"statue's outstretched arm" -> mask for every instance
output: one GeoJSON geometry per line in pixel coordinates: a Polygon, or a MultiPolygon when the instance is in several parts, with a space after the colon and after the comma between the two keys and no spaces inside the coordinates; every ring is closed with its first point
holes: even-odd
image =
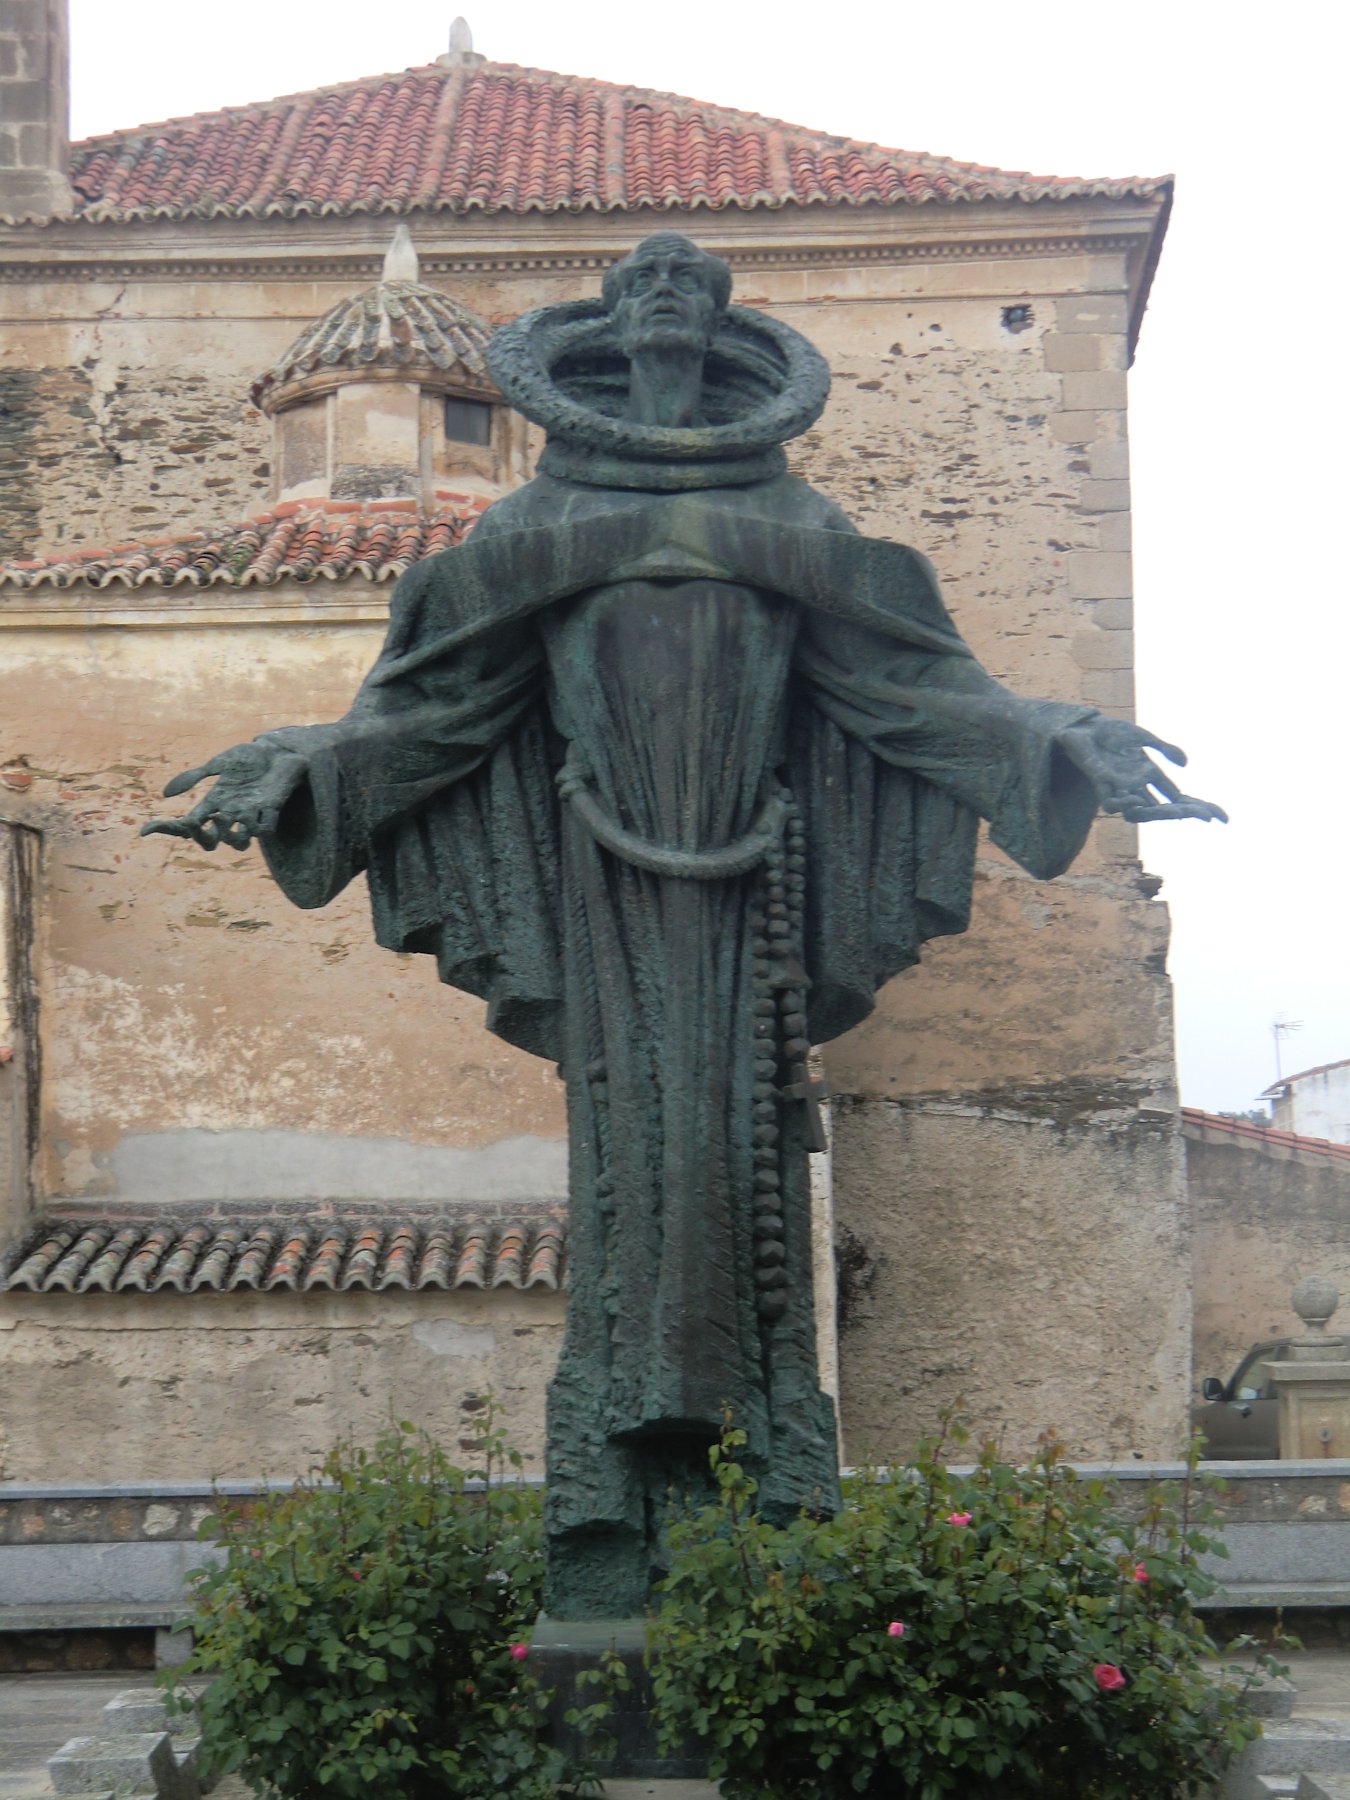
{"type": "Polygon", "coordinates": [[[1147,753],[1150,749],[1179,767],[1187,764],[1186,752],[1128,721],[1101,715],[1064,727],[1056,736],[1060,749],[1093,785],[1101,811],[1118,814],[1133,823],[1170,819],[1194,819],[1227,822],[1227,814],[1216,804],[1185,794],[1147,753]]]}
{"type": "Polygon", "coordinates": [[[235,745],[198,766],[173,777],[162,791],[169,798],[188,791],[209,776],[219,777],[209,791],[184,817],[153,819],[141,827],[141,836],[157,833],[189,838],[209,852],[222,843],[235,850],[245,850],[255,836],[275,831],[280,812],[307,774],[307,761],[302,755],[277,745],[257,741],[235,745]]]}

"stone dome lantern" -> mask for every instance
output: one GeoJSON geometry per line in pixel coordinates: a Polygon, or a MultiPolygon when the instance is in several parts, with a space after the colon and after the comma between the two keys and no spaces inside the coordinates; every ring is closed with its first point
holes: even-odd
{"type": "Polygon", "coordinates": [[[250,390],[254,404],[274,421],[273,502],[412,498],[428,509],[446,492],[493,500],[524,475],[525,425],[508,410],[487,372],[485,351],[492,329],[468,307],[420,282],[418,259],[406,226],[398,226],[378,284],[335,305],[304,332],[250,390]]]}

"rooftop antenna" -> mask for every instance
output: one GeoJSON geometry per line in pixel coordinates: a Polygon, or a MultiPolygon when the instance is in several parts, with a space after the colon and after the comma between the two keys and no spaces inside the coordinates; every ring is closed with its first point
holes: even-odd
{"type": "Polygon", "coordinates": [[[450,31],[448,52],[437,59],[442,66],[471,68],[481,66],[486,58],[474,51],[472,30],[463,16],[458,16],[453,20],[450,31]]]}
{"type": "Polygon", "coordinates": [[[1304,1022],[1290,1019],[1282,1015],[1277,1015],[1272,1024],[1276,1070],[1276,1082],[1282,1081],[1281,1044],[1284,1037],[1301,1029],[1304,1022]]]}
{"type": "Polygon", "coordinates": [[[399,223],[385,257],[381,281],[385,283],[395,282],[418,283],[420,273],[418,256],[407,225],[399,223]]]}

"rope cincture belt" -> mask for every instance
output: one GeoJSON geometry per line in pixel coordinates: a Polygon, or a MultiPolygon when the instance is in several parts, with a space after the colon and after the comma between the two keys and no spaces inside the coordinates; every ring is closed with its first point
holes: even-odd
{"type": "Polygon", "coordinates": [[[625,862],[652,874],[696,880],[726,879],[756,870],[781,843],[784,827],[791,809],[790,802],[775,791],[765,802],[750,832],[728,845],[710,851],[685,851],[652,844],[623,828],[607,814],[570,757],[556,779],[560,795],[597,842],[625,862]]]}

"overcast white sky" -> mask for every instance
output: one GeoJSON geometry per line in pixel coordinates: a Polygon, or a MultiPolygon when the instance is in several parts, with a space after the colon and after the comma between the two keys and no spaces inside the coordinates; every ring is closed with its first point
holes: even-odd
{"type": "MultiPolygon", "coordinates": [[[[1171,904],[1183,1101],[1210,1109],[1244,1108],[1274,1077],[1271,1022],[1278,1013],[1303,1023],[1285,1047],[1285,1072],[1350,1056],[1350,968],[1344,940],[1350,857],[1343,813],[1349,786],[1344,698],[1350,659],[1346,564],[1335,548],[1345,511],[1347,397],[1345,376],[1344,9],[1294,0],[1275,10],[1198,0],[1107,6],[1087,0],[975,0],[925,7],[847,0],[825,7],[683,0],[673,7],[504,0],[466,7],[478,48],[488,57],[682,93],[889,145],[1050,174],[1177,174],[1178,199],[1130,387],[1141,719],[1191,750],[1188,787],[1229,807],[1231,826],[1149,826],[1143,852],[1171,904]]],[[[445,49],[455,5],[433,0],[236,0],[217,8],[170,0],[72,0],[73,133],[82,136],[426,63],[445,49]]]]}

